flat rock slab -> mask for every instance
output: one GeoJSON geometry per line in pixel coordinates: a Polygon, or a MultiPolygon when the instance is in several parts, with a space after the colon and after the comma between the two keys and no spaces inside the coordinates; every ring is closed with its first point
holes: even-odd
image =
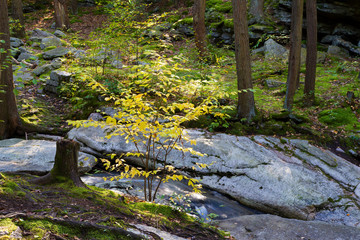
{"type": "MultiPolygon", "coordinates": [[[[0,140],[0,172],[28,172],[45,173],[49,172],[52,168],[54,163],[56,150],[56,142],[52,141],[38,140],[26,140],[13,138],[13,139],[0,140]]],[[[80,152],[79,155],[79,172],[84,173],[90,171],[95,164],[96,164],[94,156],[80,152]]]]}
{"type": "MultiPolygon", "coordinates": [[[[167,157],[167,163],[172,165],[189,173],[193,172],[192,167],[196,163],[204,163],[210,166],[196,171],[202,184],[216,191],[227,194],[242,204],[264,212],[279,215],[285,217],[306,220],[319,220],[328,222],[360,227],[360,199],[357,195],[360,182],[360,168],[352,164],[328,151],[316,147],[304,140],[281,139],[264,136],[247,137],[222,134],[215,134],[203,131],[193,130],[187,130],[187,134],[190,139],[196,140],[196,146],[186,142],[184,147],[191,147],[195,150],[207,154],[203,157],[193,156],[188,153],[184,154],[178,151],[172,151],[167,157]]],[[[72,129],[68,135],[70,139],[75,139],[85,146],[103,154],[132,152],[136,152],[136,148],[133,143],[126,143],[126,139],[119,135],[108,140],[105,133],[110,129],[89,127],[85,128],[72,129]]],[[[159,160],[164,160],[160,153],[159,160]]],[[[141,161],[134,162],[141,165],[141,161]]],[[[146,151],[140,148],[141,153],[146,151]]]]}
{"type": "Polygon", "coordinates": [[[249,215],[247,216],[242,216],[224,221],[219,222],[217,225],[224,230],[229,231],[236,239],[247,240],[299,240],[303,239],[310,240],[356,240],[360,239],[360,229],[353,227],[341,225],[336,225],[318,221],[304,221],[292,219],[287,219],[272,215],[249,215]]]}

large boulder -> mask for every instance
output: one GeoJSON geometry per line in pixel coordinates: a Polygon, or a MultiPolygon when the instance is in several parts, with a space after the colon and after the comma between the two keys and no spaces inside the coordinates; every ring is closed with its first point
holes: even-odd
{"type": "Polygon", "coordinates": [[[43,58],[46,60],[51,60],[58,57],[62,57],[69,53],[70,51],[70,50],[64,47],[58,47],[58,48],[47,51],[43,53],[43,58]]]}
{"type": "Polygon", "coordinates": [[[340,225],[331,224],[318,221],[304,221],[292,219],[287,219],[272,215],[249,215],[245,216],[242,216],[224,221],[220,221],[216,224],[222,229],[228,231],[237,239],[246,240],[295,240],[299,239],[334,240],[355,240],[359,239],[360,233],[360,229],[358,228],[340,225]]]}
{"type": "MultiPolygon", "coordinates": [[[[56,150],[56,142],[52,141],[38,140],[26,140],[13,138],[13,139],[0,140],[0,172],[32,172],[40,174],[43,174],[48,172],[52,169],[54,162],[56,150]]],[[[95,158],[91,155],[81,152],[79,154],[79,173],[85,173],[91,170],[96,163],[95,158]]]]}
{"type": "Polygon", "coordinates": [[[264,44],[265,49],[265,59],[270,60],[281,60],[285,61],[288,60],[289,51],[284,47],[276,42],[272,39],[268,39],[264,44]]]}
{"type": "Polygon", "coordinates": [[[52,71],[50,75],[50,78],[47,80],[46,85],[44,89],[47,93],[48,92],[56,94],[58,93],[57,89],[59,85],[63,82],[69,82],[69,81],[71,77],[71,73],[65,72],[67,71],[63,71],[55,70],[57,71],[52,71]]]}
{"type": "Polygon", "coordinates": [[[43,49],[50,47],[60,47],[62,45],[61,40],[57,37],[46,37],[41,40],[40,48],[43,49]]]}
{"type": "Polygon", "coordinates": [[[13,37],[10,37],[10,43],[11,47],[16,48],[17,48],[24,45],[24,44],[21,39],[13,37]]]}
{"type": "MultiPolygon", "coordinates": [[[[359,208],[360,198],[353,193],[360,182],[360,168],[335,155],[329,151],[323,150],[312,145],[307,141],[283,139],[282,141],[276,138],[258,136],[251,138],[245,136],[241,137],[223,134],[212,134],[207,132],[192,130],[188,130],[189,137],[198,141],[194,147],[186,142],[185,146],[207,154],[202,157],[193,156],[188,153],[183,154],[178,151],[172,151],[167,157],[167,163],[182,169],[186,172],[193,172],[192,166],[196,163],[207,163],[209,167],[197,171],[197,175],[203,184],[217,191],[228,194],[239,202],[262,211],[287,217],[307,220],[314,219],[354,226],[360,225],[360,212],[359,208]]],[[[136,152],[136,148],[133,143],[127,143],[124,137],[117,136],[110,139],[105,138],[107,129],[89,127],[70,130],[68,137],[77,140],[84,145],[102,153],[113,153],[136,152]]],[[[164,156],[160,154],[159,161],[164,160],[164,156]]],[[[135,164],[142,164],[138,159],[135,164]]],[[[141,147],[139,151],[146,152],[141,147]]]]}

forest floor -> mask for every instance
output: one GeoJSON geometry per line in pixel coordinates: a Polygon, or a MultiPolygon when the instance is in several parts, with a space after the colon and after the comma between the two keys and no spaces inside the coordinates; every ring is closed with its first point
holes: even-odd
{"type": "MultiPolygon", "coordinates": [[[[121,231],[131,228],[138,224],[151,226],[166,232],[188,239],[225,239],[214,227],[206,226],[193,218],[168,206],[147,203],[131,196],[121,196],[111,191],[92,187],[88,189],[79,188],[66,184],[49,185],[41,186],[32,184],[27,181],[34,176],[20,175],[8,175],[0,174],[0,233],[15,227],[20,227],[24,239],[122,239],[121,231]]],[[[152,239],[159,239],[155,234],[152,239]]]]}

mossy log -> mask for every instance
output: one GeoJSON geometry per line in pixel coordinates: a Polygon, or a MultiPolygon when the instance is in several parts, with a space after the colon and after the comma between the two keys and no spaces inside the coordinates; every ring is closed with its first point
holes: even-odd
{"type": "Polygon", "coordinates": [[[56,145],[56,149],[55,162],[53,167],[51,171],[47,175],[37,178],[32,181],[37,184],[47,184],[59,182],[69,181],[73,182],[75,186],[82,187],[87,187],[82,181],[79,176],[78,169],[78,153],[80,148],[80,144],[72,140],[62,139],[57,141],[56,145]]]}

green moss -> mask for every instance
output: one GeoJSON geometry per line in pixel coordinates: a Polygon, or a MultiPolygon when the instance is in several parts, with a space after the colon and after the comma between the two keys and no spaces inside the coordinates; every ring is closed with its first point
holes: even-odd
{"type": "Polygon", "coordinates": [[[223,13],[231,13],[232,11],[232,5],[231,1],[227,1],[225,2],[221,0],[207,0],[206,3],[206,7],[208,8],[212,8],[217,11],[223,13]]]}
{"type": "Polygon", "coordinates": [[[58,48],[55,46],[50,46],[48,47],[44,49],[43,48],[43,52],[44,52],[58,48]]]}
{"type": "Polygon", "coordinates": [[[355,115],[349,107],[345,108],[340,108],[323,110],[323,111],[319,113],[319,120],[322,122],[332,126],[336,127],[344,125],[355,124],[357,123],[357,119],[355,115]]]}

